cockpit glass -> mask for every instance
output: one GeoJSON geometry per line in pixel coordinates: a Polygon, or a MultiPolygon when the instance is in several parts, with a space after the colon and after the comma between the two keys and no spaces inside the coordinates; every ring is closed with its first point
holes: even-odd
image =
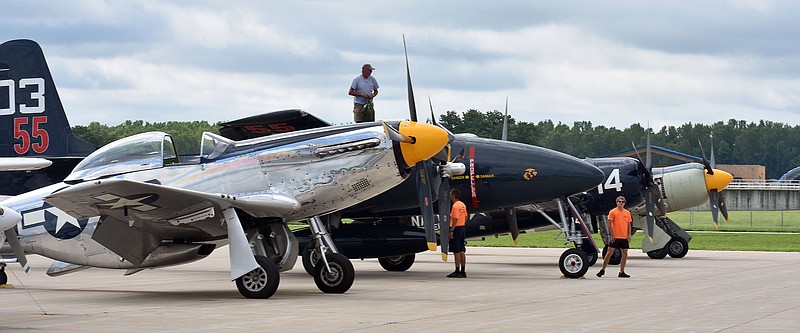
{"type": "Polygon", "coordinates": [[[65,180],[94,179],[104,176],[162,167],[164,162],[163,146],[168,135],[161,132],[149,132],[136,135],[107,144],[88,156],[74,168],[72,172],[65,180]]]}

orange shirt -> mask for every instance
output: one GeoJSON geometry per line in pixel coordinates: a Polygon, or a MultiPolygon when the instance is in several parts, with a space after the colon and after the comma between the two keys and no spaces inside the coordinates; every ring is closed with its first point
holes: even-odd
{"type": "Polygon", "coordinates": [[[459,226],[465,226],[467,218],[467,212],[465,204],[461,201],[455,201],[452,206],[451,213],[450,227],[453,228],[459,226]]]}
{"type": "Polygon", "coordinates": [[[614,208],[609,212],[608,219],[610,222],[611,233],[614,238],[627,239],[630,231],[629,226],[632,221],[631,213],[626,209],[622,209],[614,208]]]}

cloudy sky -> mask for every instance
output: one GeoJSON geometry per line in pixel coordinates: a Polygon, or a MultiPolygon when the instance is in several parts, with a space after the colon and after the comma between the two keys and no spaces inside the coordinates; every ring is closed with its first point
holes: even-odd
{"type": "Polygon", "coordinates": [[[503,110],[507,95],[510,115],[519,121],[537,122],[546,119],[571,125],[575,120],[622,128],[634,123],[653,126],[711,123],[732,118],[750,121],[767,120],[800,125],[800,2],[790,1],[394,1],[41,1],[3,0],[0,6],[0,40],[30,38],[42,45],[72,125],[84,125],[94,121],[113,126],[129,119],[153,122],[200,120],[218,122],[275,110],[301,108],[335,124],[352,121],[352,99],[346,91],[363,63],[372,63],[381,88],[376,104],[378,119],[408,118],[402,34],[406,36],[411,71],[418,109],[428,113],[428,95],[436,111],[503,110]]]}

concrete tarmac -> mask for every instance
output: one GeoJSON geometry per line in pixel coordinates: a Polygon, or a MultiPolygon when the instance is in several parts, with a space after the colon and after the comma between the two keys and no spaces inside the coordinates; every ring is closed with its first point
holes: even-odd
{"type": "Polygon", "coordinates": [[[449,279],[444,276],[453,270],[452,260],[443,264],[438,253],[419,253],[413,267],[408,272],[385,272],[375,260],[353,261],[357,275],[353,286],[346,294],[322,294],[299,263],[290,271],[282,273],[279,290],[272,298],[264,300],[243,299],[229,279],[227,248],[220,249],[204,260],[181,266],[145,271],[123,278],[122,271],[91,269],[53,278],[44,275],[50,261],[40,256],[29,256],[32,267],[31,274],[25,275],[16,263],[6,268],[14,289],[0,289],[0,332],[225,332],[242,330],[264,332],[425,332],[524,331],[557,332],[788,332],[800,330],[800,253],[735,252],[690,250],[685,258],[652,260],[638,250],[632,250],[626,270],[633,278],[617,278],[618,266],[610,266],[603,278],[596,277],[601,261],[590,269],[585,279],[562,279],[556,263],[563,249],[483,248],[468,247],[467,279],[449,279]]]}

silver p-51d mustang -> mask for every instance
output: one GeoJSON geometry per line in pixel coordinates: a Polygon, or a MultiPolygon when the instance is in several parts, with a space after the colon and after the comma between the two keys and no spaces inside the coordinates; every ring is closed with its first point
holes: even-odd
{"type": "MultiPolygon", "coordinates": [[[[231,275],[243,297],[268,298],[274,294],[279,285],[279,271],[291,269],[298,255],[298,243],[286,225],[286,221],[309,220],[322,255],[314,280],[322,292],[343,293],[350,288],[354,279],[354,270],[349,260],[338,252],[318,216],[338,211],[375,196],[401,183],[415,165],[441,153],[452,137],[448,132],[437,126],[417,122],[412,97],[410,101],[411,121],[386,121],[327,127],[240,141],[233,141],[212,133],[203,133],[199,160],[180,161],[170,135],[160,132],[143,133],[110,143],[84,158],[62,182],[8,198],[0,202],[0,237],[1,253],[12,253],[27,272],[24,252],[39,254],[57,260],[48,270],[48,275],[57,276],[90,267],[125,269],[127,275],[146,269],[188,263],[205,257],[218,247],[229,244],[231,275]]],[[[15,139],[39,148],[46,147],[50,140],[67,140],[65,132],[50,127],[48,120],[64,112],[40,46],[31,40],[16,40],[0,44],[0,117],[13,117],[15,139]],[[16,128],[31,123],[31,137],[23,137],[27,128],[16,128]]]]}

